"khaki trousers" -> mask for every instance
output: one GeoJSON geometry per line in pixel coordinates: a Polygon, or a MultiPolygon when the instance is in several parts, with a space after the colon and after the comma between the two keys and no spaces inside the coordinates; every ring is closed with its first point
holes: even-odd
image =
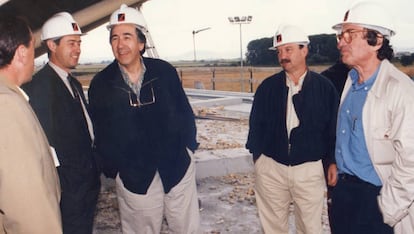
{"type": "Polygon", "coordinates": [[[116,188],[121,220],[122,232],[125,234],[159,234],[161,230],[163,218],[165,214],[169,228],[169,233],[184,234],[197,233],[199,228],[200,220],[198,201],[196,188],[195,173],[195,166],[193,161],[192,161],[185,175],[179,184],[172,188],[168,194],[164,193],[161,179],[157,172],[148,190],[147,194],[138,194],[127,191],[118,175],[116,178],[116,188]]]}
{"type": "Polygon", "coordinates": [[[264,232],[268,234],[286,234],[290,231],[288,229],[289,207],[293,201],[294,209],[295,221],[297,233],[310,234],[322,234],[322,213],[326,188],[323,168],[321,160],[314,162],[309,162],[294,166],[288,166],[278,163],[271,158],[261,154],[255,164],[255,169],[256,173],[255,186],[256,198],[260,221],[262,225],[264,232]]]}

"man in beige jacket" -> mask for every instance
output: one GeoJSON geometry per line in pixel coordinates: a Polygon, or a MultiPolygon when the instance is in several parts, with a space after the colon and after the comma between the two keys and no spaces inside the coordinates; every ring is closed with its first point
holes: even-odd
{"type": "Polygon", "coordinates": [[[338,171],[338,180],[332,192],[332,206],[331,210],[332,232],[336,234],[384,234],[388,233],[405,234],[414,233],[414,126],[413,118],[414,114],[414,82],[390,62],[393,56],[393,50],[390,44],[390,38],[396,33],[392,18],[386,8],[374,2],[358,2],[345,13],[344,21],[332,27],[338,32],[338,46],[344,63],[351,67],[342,95],[338,116],[336,144],[336,160],[338,171]]]}
{"type": "Polygon", "coordinates": [[[62,233],[59,205],[60,195],[60,187],[56,169],[53,161],[53,157],[48,142],[40,125],[27,100],[27,96],[18,86],[30,80],[34,69],[34,39],[31,31],[26,22],[20,18],[13,16],[2,16],[0,18],[0,127],[1,131],[0,136],[0,233],[19,233],[42,234],[49,233],[53,234],[62,233]]]}

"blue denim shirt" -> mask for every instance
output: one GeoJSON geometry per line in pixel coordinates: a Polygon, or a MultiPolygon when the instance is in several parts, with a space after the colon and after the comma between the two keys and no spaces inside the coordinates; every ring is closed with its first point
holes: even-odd
{"type": "Polygon", "coordinates": [[[352,86],[348,92],[340,108],[338,115],[338,119],[336,145],[336,151],[335,155],[338,169],[338,173],[345,173],[357,176],[363,180],[378,186],[382,185],[381,181],[374,168],[367,149],[363,127],[362,120],[363,107],[368,93],[375,81],[379,70],[379,67],[376,72],[367,80],[359,85],[358,81],[359,75],[355,69],[352,69],[349,74],[352,81],[352,86]]]}

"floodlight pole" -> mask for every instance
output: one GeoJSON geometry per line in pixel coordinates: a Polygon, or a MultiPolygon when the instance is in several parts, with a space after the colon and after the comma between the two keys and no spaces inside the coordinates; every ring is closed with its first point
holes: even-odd
{"type": "Polygon", "coordinates": [[[241,88],[241,92],[244,92],[243,70],[243,58],[242,39],[242,24],[250,24],[252,20],[252,16],[237,16],[233,17],[228,17],[229,22],[233,24],[237,24],[239,25],[240,43],[240,78],[241,88]]]}
{"type": "Polygon", "coordinates": [[[195,39],[195,35],[200,32],[211,29],[210,27],[206,27],[208,28],[203,28],[198,30],[194,30],[192,31],[193,37],[193,43],[194,59],[194,63],[196,60],[196,52],[195,39]]]}
{"type": "Polygon", "coordinates": [[[242,25],[240,22],[239,26],[240,42],[240,76],[241,82],[240,80],[241,84],[241,92],[244,92],[244,88],[243,71],[243,57],[242,40],[242,25]]]}

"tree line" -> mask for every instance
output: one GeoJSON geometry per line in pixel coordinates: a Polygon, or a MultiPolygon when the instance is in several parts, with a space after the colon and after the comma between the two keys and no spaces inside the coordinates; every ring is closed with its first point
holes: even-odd
{"type": "MultiPolygon", "coordinates": [[[[309,46],[309,53],[307,58],[307,62],[309,65],[332,64],[339,59],[340,54],[337,48],[337,40],[335,34],[319,34],[309,36],[310,43],[309,46]]],[[[276,56],[275,51],[268,49],[273,46],[273,37],[264,38],[253,40],[248,43],[246,55],[246,63],[255,66],[270,66],[279,65],[279,63],[276,56]]],[[[403,66],[407,66],[413,64],[414,60],[414,53],[409,55],[404,55],[400,57],[395,59],[399,61],[403,66]]]]}

